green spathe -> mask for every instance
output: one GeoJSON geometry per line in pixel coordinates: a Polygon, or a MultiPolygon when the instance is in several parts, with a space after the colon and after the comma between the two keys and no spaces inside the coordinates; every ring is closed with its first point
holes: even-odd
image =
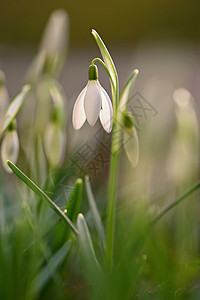
{"type": "Polygon", "coordinates": [[[90,65],[88,71],[88,79],[91,80],[98,80],[98,69],[96,65],[90,65]]]}

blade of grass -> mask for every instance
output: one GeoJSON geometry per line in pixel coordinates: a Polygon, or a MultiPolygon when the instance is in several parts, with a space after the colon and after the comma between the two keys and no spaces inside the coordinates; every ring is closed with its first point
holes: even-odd
{"type": "Polygon", "coordinates": [[[199,188],[200,188],[200,181],[199,181],[193,185],[189,188],[182,194],[180,196],[170,203],[158,213],[156,217],[153,218],[152,223],[153,224],[154,224],[163,216],[170,210],[186,198],[199,188]]]}
{"type": "Polygon", "coordinates": [[[69,218],[65,215],[63,211],[49,198],[36,184],[30,179],[17,167],[10,161],[8,159],[7,163],[10,168],[33,192],[43,199],[45,199],[49,205],[62,219],[67,225],[69,225],[74,232],[74,233],[78,234],[78,232],[76,228],[69,218]]]}
{"type": "Polygon", "coordinates": [[[67,211],[67,215],[69,218],[73,223],[76,222],[76,219],[79,211],[82,194],[83,186],[83,182],[81,178],[78,178],[75,183],[75,185],[70,195],[67,203],[65,208],[67,211]]]}
{"type": "Polygon", "coordinates": [[[90,207],[94,223],[100,239],[103,249],[105,252],[106,245],[106,241],[105,234],[103,226],[99,212],[93,195],[90,183],[89,178],[87,175],[85,178],[85,182],[86,190],[90,207]]]}
{"type": "Polygon", "coordinates": [[[69,253],[72,245],[72,242],[71,241],[67,241],[54,255],[50,260],[47,265],[43,268],[34,280],[33,284],[33,288],[34,294],[39,292],[51,277],[55,276],[55,272],[56,270],[66,257],[69,253]]]}
{"type": "Polygon", "coordinates": [[[80,245],[82,252],[87,261],[89,267],[94,267],[95,265],[95,269],[100,270],[101,270],[101,268],[95,254],[92,241],[91,238],[87,224],[83,215],[80,213],[78,216],[77,221],[77,225],[79,233],[79,237],[80,245]]]}
{"type": "Polygon", "coordinates": [[[24,86],[13,99],[8,107],[8,108],[3,119],[1,128],[0,133],[1,136],[6,129],[7,129],[10,124],[15,118],[19,112],[24,103],[25,100],[30,90],[31,86],[28,84],[24,86]]]}

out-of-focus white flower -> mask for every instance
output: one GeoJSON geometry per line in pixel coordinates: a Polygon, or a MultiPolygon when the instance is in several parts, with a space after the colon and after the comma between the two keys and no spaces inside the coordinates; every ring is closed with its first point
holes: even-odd
{"type": "Polygon", "coordinates": [[[66,137],[65,132],[54,122],[50,122],[52,123],[49,123],[46,129],[44,137],[44,143],[46,155],[50,165],[54,168],[58,167],[59,165],[62,161],[64,156],[64,152],[66,143],[66,137]]]}
{"type": "Polygon", "coordinates": [[[1,157],[4,169],[9,173],[13,172],[12,171],[8,166],[7,164],[7,160],[13,161],[14,165],[17,161],[19,152],[19,140],[18,135],[16,129],[9,130],[9,128],[6,132],[2,142],[1,151],[1,157]]]}
{"type": "Polygon", "coordinates": [[[91,65],[89,68],[89,80],[87,85],[82,91],[79,95],[75,103],[73,111],[73,125],[76,130],[80,129],[83,125],[86,119],[91,126],[95,126],[94,125],[99,117],[103,127],[108,133],[112,130],[113,116],[113,111],[112,104],[110,98],[107,93],[100,84],[98,80],[98,71],[96,65],[91,65]]]}

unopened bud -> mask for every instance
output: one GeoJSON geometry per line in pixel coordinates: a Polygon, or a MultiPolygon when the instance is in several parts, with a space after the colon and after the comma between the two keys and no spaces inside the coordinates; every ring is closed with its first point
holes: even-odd
{"type": "Polygon", "coordinates": [[[123,133],[123,143],[127,156],[133,167],[136,167],[138,163],[139,159],[139,141],[137,133],[135,126],[134,126],[130,128],[125,128],[124,132],[123,133]]]}
{"type": "Polygon", "coordinates": [[[45,152],[47,157],[47,159],[51,167],[56,168],[62,161],[66,143],[66,139],[65,132],[59,128],[55,122],[52,122],[48,124],[48,125],[45,132],[44,141],[45,152]]]}
{"type": "Polygon", "coordinates": [[[18,135],[16,130],[15,129],[13,130],[7,130],[4,137],[2,142],[1,153],[1,157],[4,169],[9,173],[13,172],[10,169],[7,164],[7,160],[13,161],[14,165],[17,161],[19,152],[19,140],[18,135]]]}

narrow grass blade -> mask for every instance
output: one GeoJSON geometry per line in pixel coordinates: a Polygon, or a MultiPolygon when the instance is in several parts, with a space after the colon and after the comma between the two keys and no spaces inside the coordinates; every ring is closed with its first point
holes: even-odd
{"type": "Polygon", "coordinates": [[[57,205],[40,189],[34,182],[30,179],[17,167],[10,161],[7,161],[8,166],[9,166],[16,175],[36,194],[43,199],[45,199],[49,205],[63,220],[66,224],[70,226],[73,231],[77,234],[78,234],[78,232],[74,225],[71,221],[57,205]]]}
{"type": "Polygon", "coordinates": [[[40,291],[50,278],[55,276],[55,272],[59,266],[64,260],[69,253],[72,245],[72,243],[71,241],[67,241],[54,255],[50,260],[47,265],[43,268],[34,280],[33,285],[33,292],[36,293],[40,291]]]}
{"type": "Polygon", "coordinates": [[[70,195],[67,203],[65,208],[67,211],[66,213],[70,220],[74,223],[75,223],[79,211],[82,194],[83,186],[83,182],[81,178],[78,178],[75,183],[75,185],[70,195]]]}
{"type": "Polygon", "coordinates": [[[200,181],[199,181],[196,183],[188,189],[176,199],[170,203],[158,213],[158,215],[153,218],[152,223],[153,224],[154,224],[164,215],[170,210],[186,198],[195,191],[199,188],[200,188],[200,181]]]}
{"type": "Polygon", "coordinates": [[[77,220],[77,225],[79,233],[78,238],[79,236],[80,247],[85,259],[87,260],[88,267],[92,267],[92,269],[94,265],[96,269],[97,267],[97,270],[101,270],[101,268],[97,260],[94,250],[90,234],[88,229],[87,224],[83,215],[81,214],[79,214],[77,220]]]}
{"type": "Polygon", "coordinates": [[[10,124],[15,118],[16,116],[19,112],[30,90],[31,86],[27,84],[27,85],[24,86],[13,99],[10,104],[7,110],[3,119],[1,128],[0,133],[0,135],[7,129],[10,124]]]}
{"type": "Polygon", "coordinates": [[[105,234],[103,226],[99,212],[93,195],[90,183],[89,178],[90,177],[86,176],[85,181],[86,190],[88,198],[89,204],[91,211],[94,223],[100,239],[103,249],[105,250],[106,245],[106,241],[105,234]]]}

